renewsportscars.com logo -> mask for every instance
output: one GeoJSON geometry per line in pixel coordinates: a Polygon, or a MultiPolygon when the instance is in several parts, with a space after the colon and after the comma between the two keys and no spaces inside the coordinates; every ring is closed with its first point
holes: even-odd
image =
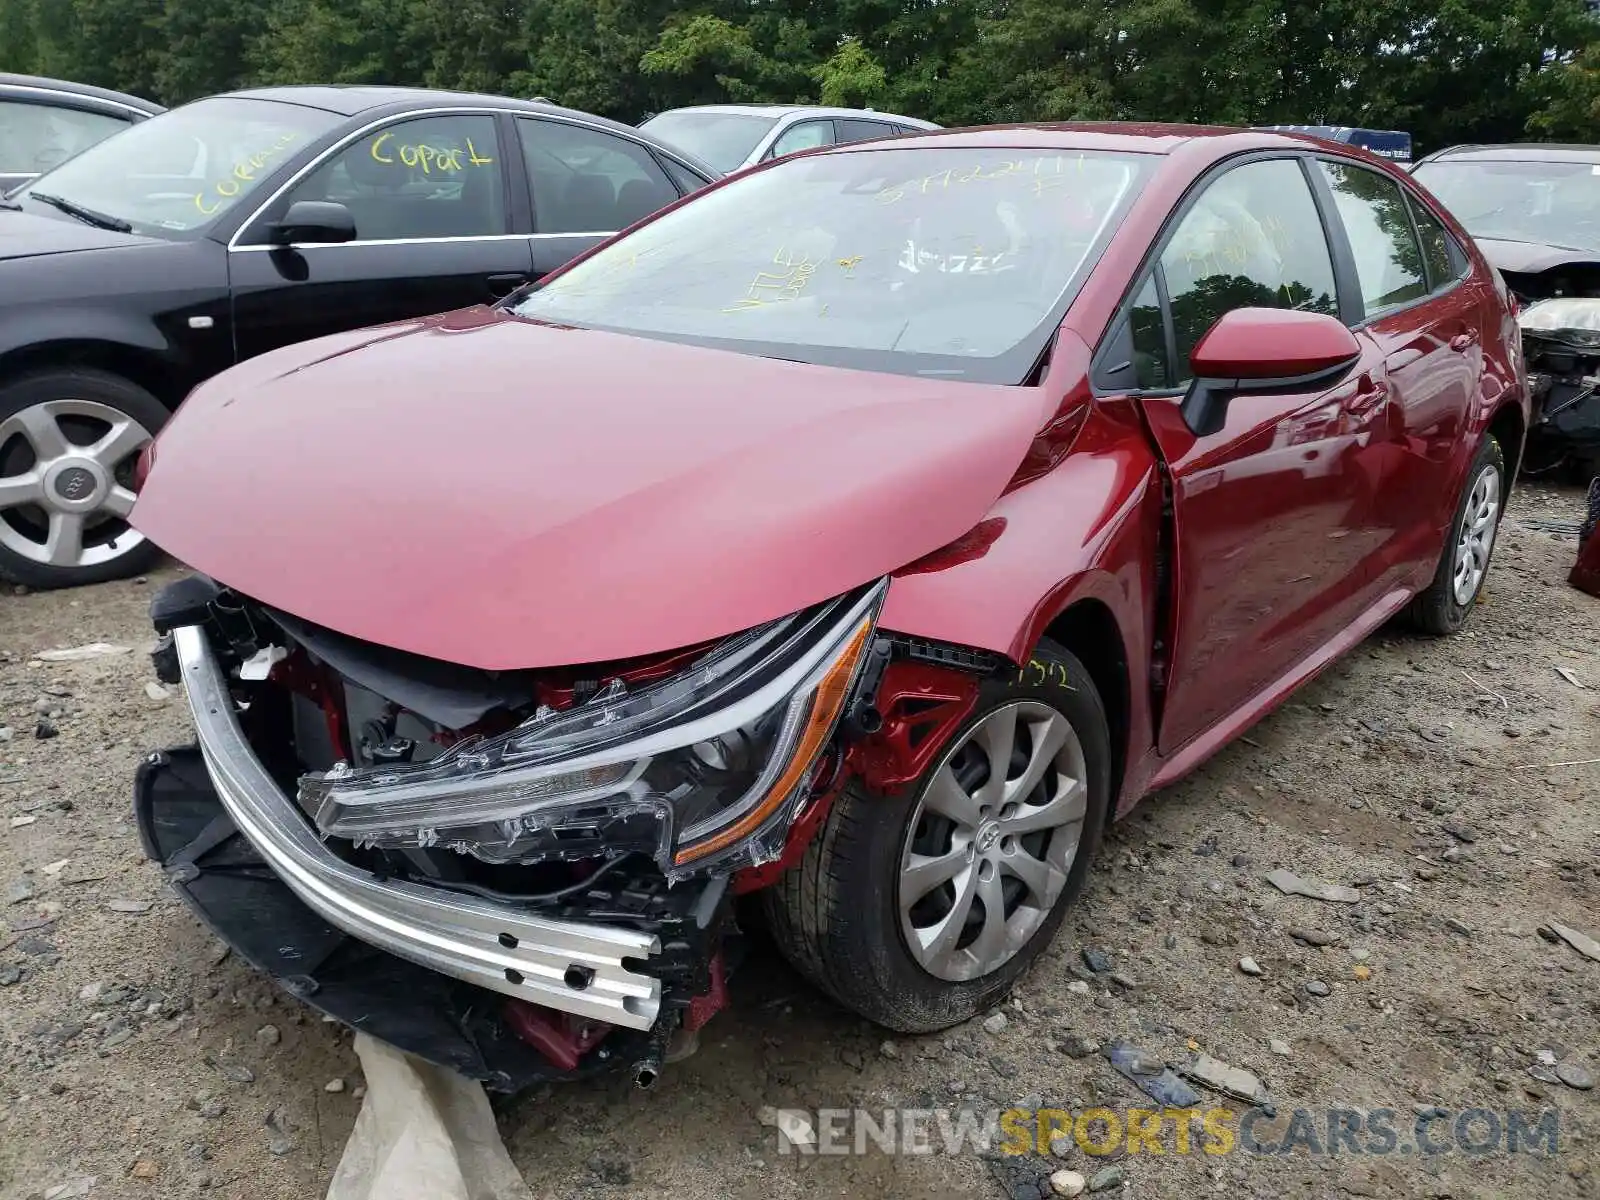
{"type": "Polygon", "coordinates": [[[774,1127],[780,1153],[839,1155],[886,1154],[1048,1154],[1065,1142],[1092,1156],[1127,1154],[1281,1155],[1408,1156],[1519,1154],[1557,1155],[1559,1144],[1559,1114],[1554,1110],[1449,1109],[1432,1107],[1405,1111],[1332,1107],[1271,1114],[1259,1107],[1240,1112],[1217,1106],[1205,1108],[1056,1109],[891,1108],[878,1110],[835,1108],[765,1108],[760,1120],[774,1127]]]}

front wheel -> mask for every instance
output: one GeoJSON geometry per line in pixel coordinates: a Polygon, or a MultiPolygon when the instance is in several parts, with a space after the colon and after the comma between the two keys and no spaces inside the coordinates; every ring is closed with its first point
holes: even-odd
{"type": "Polygon", "coordinates": [[[922,777],[898,795],[879,798],[854,785],[842,792],[801,862],[767,893],[768,918],[779,946],[803,973],[842,1003],[881,1025],[901,1032],[928,1032],[964,1022],[1002,998],[1049,943],[1083,884],[1110,807],[1111,756],[1106,712],[1089,674],[1070,652],[1045,644],[1021,676],[984,683],[974,712],[922,777]]]}
{"type": "Polygon", "coordinates": [[[134,502],[133,475],[135,458],[167,419],[168,411],[154,396],[125,379],[94,369],[43,371],[0,386],[0,577],[41,589],[74,586],[120,578],[147,570],[160,553],[126,522],[134,502]]]}
{"type": "Polygon", "coordinates": [[[1484,585],[1508,490],[1504,454],[1493,435],[1486,435],[1473,460],[1432,583],[1414,599],[1407,613],[1412,624],[1425,633],[1441,636],[1456,633],[1463,627],[1484,585]]]}

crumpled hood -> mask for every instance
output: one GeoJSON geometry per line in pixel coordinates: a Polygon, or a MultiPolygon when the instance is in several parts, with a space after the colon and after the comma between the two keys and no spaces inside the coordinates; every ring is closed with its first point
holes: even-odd
{"type": "Polygon", "coordinates": [[[1580,263],[1600,263],[1600,251],[1510,240],[1479,237],[1474,240],[1492,266],[1501,271],[1519,274],[1537,274],[1557,267],[1580,263]]]}
{"type": "Polygon", "coordinates": [[[218,376],[195,392],[164,429],[131,522],[176,558],[255,599],[342,633],[463,665],[499,670],[597,662],[673,649],[752,627],[885,574],[950,542],[984,518],[1054,409],[1040,389],[966,384],[818,367],[594,331],[557,328],[479,308],[415,323],[329,337],[269,354],[218,376]]]}
{"type": "Polygon", "coordinates": [[[133,246],[163,244],[161,240],[100,229],[69,218],[60,219],[31,213],[0,210],[0,261],[85,250],[115,249],[133,246]]]}

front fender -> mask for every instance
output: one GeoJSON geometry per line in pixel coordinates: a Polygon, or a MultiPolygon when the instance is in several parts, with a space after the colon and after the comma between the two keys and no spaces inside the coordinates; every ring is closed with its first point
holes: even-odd
{"type": "Polygon", "coordinates": [[[1095,404],[1070,454],[1054,470],[1003,495],[971,534],[894,574],[881,625],[894,632],[997,652],[1022,665],[1053,620],[1078,600],[1093,599],[1105,604],[1123,627],[1130,653],[1146,658],[1161,499],[1155,458],[1130,407],[1095,404]]]}

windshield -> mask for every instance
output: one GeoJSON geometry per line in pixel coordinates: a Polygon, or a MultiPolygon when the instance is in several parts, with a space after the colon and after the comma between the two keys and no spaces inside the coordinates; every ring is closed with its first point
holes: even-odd
{"type": "Polygon", "coordinates": [[[705,193],[576,263],[514,307],[518,315],[553,322],[715,346],[771,357],[992,383],[1021,383],[1054,331],[1068,300],[1142,182],[1147,155],[983,148],[979,149],[894,149],[828,154],[781,161],[705,193]]]}
{"type": "MultiPolygon", "coordinates": [[[[257,99],[217,98],[200,101],[156,116],[91,147],[11,195],[11,200],[29,200],[32,193],[57,197],[82,210],[125,224],[141,234],[182,235],[207,226],[260,189],[289,157],[342,120],[337,115],[305,107],[257,99]]],[[[42,200],[34,201],[41,211],[59,211],[42,200]]]]}
{"type": "Polygon", "coordinates": [[[1474,237],[1511,240],[1586,250],[1600,250],[1600,165],[1583,162],[1553,162],[1518,160],[1468,162],[1436,161],[1419,165],[1412,173],[1443,202],[1474,237]]]}
{"type": "Polygon", "coordinates": [[[667,112],[646,121],[640,128],[698,158],[725,174],[742,165],[776,123],[776,118],[749,114],[701,112],[667,112]]]}

